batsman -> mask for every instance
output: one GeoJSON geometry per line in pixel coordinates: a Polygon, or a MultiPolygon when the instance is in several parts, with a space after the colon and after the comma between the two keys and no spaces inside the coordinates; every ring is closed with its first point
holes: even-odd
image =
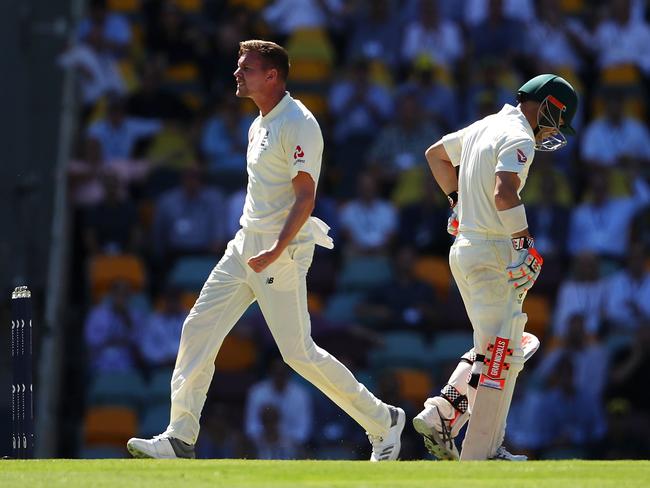
{"type": "Polygon", "coordinates": [[[567,144],[566,136],[576,134],[570,124],[577,108],[578,98],[574,88],[562,78],[553,74],[542,74],[529,80],[517,92],[517,107],[507,104],[497,113],[488,116],[456,132],[448,134],[427,149],[425,155],[436,181],[448,198],[452,210],[447,231],[456,237],[449,254],[450,268],[461,295],[473,328],[473,348],[464,355],[439,396],[427,399],[424,410],[413,419],[414,428],[424,437],[426,448],[439,459],[481,460],[490,459],[520,461],[527,457],[509,453],[503,445],[507,417],[517,377],[525,362],[539,346],[537,338],[523,331],[528,317],[522,311],[522,302],[539,275],[543,262],[527,224],[525,209],[520,197],[536,151],[555,151],[567,144]],[[454,440],[464,424],[470,421],[460,455],[454,440]]]}

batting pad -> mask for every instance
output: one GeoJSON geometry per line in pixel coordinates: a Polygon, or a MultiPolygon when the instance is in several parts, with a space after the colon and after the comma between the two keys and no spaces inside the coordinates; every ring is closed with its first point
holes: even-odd
{"type": "Polygon", "coordinates": [[[527,314],[521,313],[514,316],[502,329],[502,333],[490,339],[488,345],[472,411],[460,458],[462,460],[484,460],[492,457],[502,442],[505,430],[505,423],[515,386],[517,377],[523,366],[525,359],[522,343],[523,332],[527,319],[527,314]]]}

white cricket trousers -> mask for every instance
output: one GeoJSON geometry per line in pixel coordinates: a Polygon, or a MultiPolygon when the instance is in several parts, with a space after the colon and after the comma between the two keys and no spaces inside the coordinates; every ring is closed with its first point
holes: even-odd
{"type": "MultiPolygon", "coordinates": [[[[522,307],[517,301],[517,296],[513,288],[509,286],[506,268],[516,256],[510,239],[501,235],[494,235],[487,233],[472,232],[459,234],[450,250],[449,260],[451,271],[461,295],[474,331],[474,349],[476,353],[485,354],[489,338],[498,334],[505,322],[520,314],[522,307]]],[[[520,349],[521,337],[511,337],[513,346],[520,349]]]]}
{"type": "Polygon", "coordinates": [[[223,257],[212,271],[184,323],[176,363],[171,382],[171,408],[170,423],[164,433],[191,444],[195,443],[198,437],[200,416],[214,372],[214,362],[225,337],[249,306],[256,299],[285,362],[324,393],[363,427],[369,434],[382,435],[389,431],[391,421],[388,406],[375,397],[344,365],[326,351],[318,347],[311,338],[311,327],[307,304],[306,276],[313,257],[314,242],[312,237],[293,241],[276,261],[260,273],[254,272],[247,264],[247,260],[273,244],[277,236],[241,229],[229,243],[223,257]]]}
{"type": "MultiPolygon", "coordinates": [[[[510,338],[513,354],[510,359],[511,367],[504,395],[503,405],[499,408],[496,430],[497,434],[495,450],[502,443],[505,435],[506,421],[518,373],[523,367],[523,352],[521,344],[526,315],[522,315],[522,304],[517,301],[517,295],[513,287],[509,286],[506,268],[515,258],[515,251],[508,237],[486,233],[468,232],[458,235],[450,250],[449,260],[452,273],[460,292],[473,328],[474,352],[485,355],[488,341],[494,335],[503,334],[510,338]]],[[[453,373],[450,382],[461,394],[467,392],[471,410],[476,395],[469,391],[466,384],[458,384],[461,376],[453,373]]],[[[458,369],[465,369],[469,365],[460,364],[458,369]]]]}

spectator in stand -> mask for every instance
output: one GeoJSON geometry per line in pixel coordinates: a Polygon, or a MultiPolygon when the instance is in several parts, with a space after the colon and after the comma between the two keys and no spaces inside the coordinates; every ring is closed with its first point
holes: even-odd
{"type": "Polygon", "coordinates": [[[111,93],[121,94],[125,92],[126,88],[117,64],[107,46],[100,27],[94,26],[88,32],[82,41],[65,51],[58,59],[59,65],[65,68],[75,68],[80,74],[81,97],[85,116],[89,113],[100,98],[111,93]]]}
{"type": "Polygon", "coordinates": [[[572,258],[573,269],[572,274],[559,287],[552,325],[552,335],[558,338],[565,338],[570,327],[571,318],[577,315],[582,316],[585,333],[593,337],[597,336],[601,331],[605,301],[605,287],[600,277],[600,262],[598,256],[588,253],[582,253],[572,258]]]}
{"type": "Polygon", "coordinates": [[[162,84],[162,78],[161,67],[152,61],[146,63],[143,69],[139,87],[134,92],[130,94],[126,101],[126,111],[129,116],[145,119],[171,120],[179,122],[189,122],[192,114],[190,109],[186,106],[176,94],[164,88],[162,84]]]}
{"type": "Polygon", "coordinates": [[[624,109],[625,94],[623,88],[603,87],[601,91],[604,100],[605,110],[603,115],[591,121],[585,128],[580,149],[582,159],[588,164],[598,166],[620,166],[623,158],[638,158],[645,164],[650,163],[650,133],[642,122],[626,115],[624,109]]]}
{"type": "Polygon", "coordinates": [[[406,26],[402,46],[402,58],[404,62],[411,64],[421,57],[429,59],[436,65],[451,73],[454,69],[457,62],[464,55],[464,44],[459,27],[452,21],[441,18],[436,0],[420,0],[419,15],[410,23],[406,26]]]}
{"type": "Polygon", "coordinates": [[[124,160],[131,158],[135,146],[138,140],[153,136],[161,129],[162,125],[160,121],[153,119],[143,119],[127,116],[125,110],[124,99],[115,96],[110,98],[106,117],[95,122],[88,128],[87,136],[98,141],[101,147],[103,161],[109,162],[116,159],[124,160]]]}
{"type": "Polygon", "coordinates": [[[397,239],[400,246],[413,246],[418,254],[437,255],[445,255],[448,251],[450,243],[449,235],[439,230],[446,228],[449,211],[448,203],[445,198],[441,196],[430,175],[423,175],[421,180],[422,192],[422,197],[417,201],[401,208],[399,214],[399,223],[397,239]]]}
{"type": "MultiPolygon", "coordinates": [[[[502,0],[495,2],[492,0],[469,0],[464,3],[464,19],[467,26],[473,27],[484,21],[489,17],[491,10],[495,10],[499,11],[505,16],[522,23],[526,23],[534,17],[535,13],[533,0],[502,0]]],[[[458,4],[454,3],[454,8],[458,10],[458,4]]]]}
{"type": "Polygon", "coordinates": [[[423,113],[423,120],[427,120],[445,132],[452,132],[460,123],[461,115],[458,110],[459,101],[454,89],[442,80],[442,72],[440,68],[435,66],[429,61],[420,58],[411,68],[411,78],[401,89],[414,91],[418,100],[418,104],[423,113]]]}
{"type": "Polygon", "coordinates": [[[276,33],[282,36],[288,36],[298,29],[310,29],[319,28],[326,29],[335,23],[337,18],[343,12],[344,4],[343,0],[273,0],[262,10],[262,15],[268,26],[276,33]]]}
{"type": "Polygon", "coordinates": [[[270,377],[252,386],[249,392],[246,404],[245,432],[258,449],[258,458],[265,459],[292,459],[303,457],[302,451],[311,434],[312,428],[312,405],[310,396],[306,388],[290,379],[287,366],[281,360],[274,360],[270,367],[270,377]]]}
{"type": "Polygon", "coordinates": [[[610,196],[610,172],[606,168],[594,169],[590,176],[590,199],[573,209],[570,220],[568,246],[569,253],[573,256],[584,251],[592,252],[618,261],[624,257],[628,247],[632,220],[639,209],[646,205],[650,202],[650,187],[644,179],[633,174],[628,181],[634,193],[630,196],[620,197],[615,198],[610,196]]]}
{"type": "Polygon", "coordinates": [[[416,169],[421,170],[423,155],[431,140],[436,140],[440,135],[440,129],[427,121],[420,109],[417,96],[414,90],[406,89],[396,99],[397,112],[395,121],[384,127],[379,133],[370,149],[368,156],[369,167],[381,183],[391,188],[402,173],[416,169]]]}
{"type": "Polygon", "coordinates": [[[102,159],[101,148],[98,139],[86,138],[83,142],[83,157],[69,161],[68,172],[70,184],[70,194],[75,205],[85,208],[100,204],[106,199],[106,195],[104,179],[108,174],[108,178],[117,178],[117,191],[120,198],[128,195],[131,185],[140,184],[145,180],[151,168],[150,163],[146,160],[140,159],[114,160],[107,162],[102,159]]]}
{"type": "Polygon", "coordinates": [[[341,208],[340,217],[341,228],[347,251],[352,254],[386,254],[397,230],[398,223],[396,209],[389,201],[381,199],[378,195],[377,183],[374,177],[366,172],[359,177],[358,188],[359,197],[349,202],[341,208]]]}
{"type": "Polygon", "coordinates": [[[163,292],[159,309],[152,312],[146,321],[139,345],[144,364],[149,368],[166,367],[173,368],[177,356],[182,328],[187,312],[183,306],[181,292],[178,288],[169,287],[163,292]]]}
{"type": "Polygon", "coordinates": [[[77,39],[83,42],[94,29],[98,29],[101,33],[108,49],[114,56],[123,56],[127,51],[132,38],[131,29],[128,20],[121,15],[107,10],[107,0],[90,0],[88,3],[88,15],[82,19],[77,28],[77,39]]]}
{"type": "Polygon", "coordinates": [[[245,169],[246,161],[246,150],[248,142],[248,131],[253,118],[242,113],[240,104],[238,100],[229,95],[220,98],[214,103],[212,116],[205,122],[201,138],[201,148],[206,158],[209,172],[219,175],[223,173],[234,173],[239,176],[245,169]]]}
{"type": "Polygon", "coordinates": [[[632,243],[627,252],[627,267],[614,275],[605,282],[605,312],[610,328],[619,331],[633,331],[650,321],[650,275],[646,268],[646,255],[644,246],[640,243],[632,243]]]}
{"type": "Polygon", "coordinates": [[[173,0],[164,0],[153,2],[146,2],[144,13],[146,28],[146,47],[155,60],[166,66],[170,66],[182,64],[196,64],[203,58],[207,43],[203,35],[188,19],[173,0]]]}
{"type": "Polygon", "coordinates": [[[89,360],[93,372],[116,372],[133,371],[139,369],[141,363],[138,349],[138,345],[141,338],[141,332],[139,328],[143,318],[139,309],[133,305],[131,301],[132,293],[127,282],[117,280],[112,286],[108,295],[98,304],[91,309],[85,323],[85,338],[89,360]]]}
{"type": "Polygon", "coordinates": [[[569,447],[588,449],[600,441],[606,433],[606,423],[603,394],[607,379],[608,365],[608,356],[603,344],[593,341],[591,336],[584,331],[584,316],[577,314],[570,318],[566,337],[558,347],[549,351],[542,359],[534,373],[533,383],[542,386],[527,392],[521,408],[514,409],[515,418],[519,415],[523,417],[514,421],[516,427],[511,429],[511,441],[519,447],[540,451],[554,447],[569,447]]]}
{"type": "Polygon", "coordinates": [[[351,26],[353,30],[348,43],[347,56],[347,61],[351,61],[362,57],[368,59],[374,60],[378,59],[390,69],[398,69],[400,55],[399,51],[401,35],[399,25],[395,21],[396,10],[394,4],[389,0],[377,0],[367,3],[367,8],[359,13],[357,18],[351,26]]]}
{"type": "Polygon", "coordinates": [[[153,226],[153,239],[155,255],[164,263],[170,264],[177,256],[192,254],[217,254],[222,249],[226,237],[225,230],[226,224],[224,200],[220,191],[213,187],[206,187],[203,183],[203,171],[197,167],[190,167],[183,171],[181,186],[164,193],[157,202],[153,226]]]}
{"type": "Polygon", "coordinates": [[[398,251],[393,262],[394,274],[392,281],[385,286],[380,287],[371,293],[367,300],[362,303],[357,311],[357,317],[363,322],[377,329],[393,329],[403,330],[410,329],[422,332],[432,333],[436,317],[436,307],[437,301],[434,289],[428,284],[419,280],[414,273],[415,261],[417,256],[411,247],[402,247],[398,251]]]}
{"type": "Polygon", "coordinates": [[[384,123],[389,119],[393,106],[391,96],[385,88],[371,80],[369,60],[364,57],[351,62],[347,77],[333,83],[328,101],[330,114],[333,118],[332,137],[336,146],[332,159],[340,175],[336,190],[339,197],[348,198],[354,196],[354,186],[363,167],[360,163],[365,161],[367,149],[384,123]]]}
{"type": "Polygon", "coordinates": [[[88,255],[101,254],[111,254],[134,253],[140,246],[141,238],[136,207],[127,197],[117,175],[109,171],[103,174],[102,178],[104,199],[88,209],[85,214],[83,228],[83,238],[88,255]]]}
{"type": "Polygon", "coordinates": [[[533,59],[535,63],[537,72],[555,72],[559,69],[571,69],[575,74],[582,69],[582,61],[579,50],[575,46],[575,37],[569,29],[566,16],[561,9],[559,0],[540,0],[534,3],[535,14],[531,19],[527,29],[529,45],[535,46],[535,54],[533,59]]]}
{"type": "Polygon", "coordinates": [[[470,52],[473,59],[479,61],[497,55],[507,65],[512,65],[515,59],[524,54],[527,47],[525,42],[526,36],[525,23],[514,19],[504,12],[502,0],[485,0],[488,2],[487,13],[484,19],[469,28],[469,39],[471,46],[470,52]],[[523,42],[513,42],[516,38],[523,42]]]}
{"type": "Polygon", "coordinates": [[[493,113],[495,106],[497,111],[507,103],[513,103],[512,93],[516,90],[510,86],[515,78],[514,72],[504,59],[486,57],[481,60],[477,67],[477,72],[472,77],[471,83],[468,87],[465,98],[465,116],[467,120],[475,120],[493,113]]]}
{"type": "Polygon", "coordinates": [[[603,68],[630,63],[636,65],[646,76],[650,76],[650,51],[648,47],[650,43],[650,27],[645,19],[633,18],[630,0],[614,0],[609,3],[609,11],[597,28],[595,39],[598,52],[598,64],[603,68]]]}

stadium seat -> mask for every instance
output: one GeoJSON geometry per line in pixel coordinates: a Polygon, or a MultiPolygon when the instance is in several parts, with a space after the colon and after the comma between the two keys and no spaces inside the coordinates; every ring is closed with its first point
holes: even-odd
{"type": "Polygon", "coordinates": [[[438,296],[442,301],[446,300],[448,296],[451,277],[451,273],[448,262],[446,257],[432,256],[423,256],[416,261],[414,270],[416,277],[423,281],[428,283],[433,286],[438,296]]]}
{"type": "Polygon", "coordinates": [[[235,330],[226,336],[217,356],[215,360],[215,370],[220,371],[229,372],[247,370],[251,368],[255,365],[257,358],[257,348],[255,342],[249,337],[240,334],[235,330]]]}
{"type": "Polygon", "coordinates": [[[308,292],[307,300],[308,304],[308,310],[312,313],[321,313],[324,308],[324,304],[322,296],[318,293],[308,292]]]}
{"type": "Polygon", "coordinates": [[[354,321],[356,317],[356,308],[363,298],[363,294],[358,292],[341,292],[333,295],[328,300],[323,314],[325,319],[334,322],[338,322],[338,323],[354,321]]]}
{"type": "Polygon", "coordinates": [[[86,413],[84,424],[84,438],[86,446],[92,446],[97,445],[121,447],[125,445],[128,439],[136,435],[137,431],[137,416],[135,410],[127,407],[111,406],[91,407],[86,413]]]}
{"type": "Polygon", "coordinates": [[[298,60],[318,60],[333,64],[335,56],[335,51],[326,30],[318,28],[306,28],[295,30],[290,36],[286,43],[286,48],[293,63],[298,60]]]}
{"type": "Polygon", "coordinates": [[[195,14],[200,12],[203,6],[203,0],[175,0],[175,4],[179,7],[179,9],[186,13],[195,14]]]}
{"type": "Polygon", "coordinates": [[[318,59],[300,59],[291,62],[291,84],[318,83],[322,83],[330,79],[332,75],[332,67],[330,63],[326,61],[318,59]]]}
{"type": "Polygon", "coordinates": [[[126,280],[130,285],[133,291],[141,291],[145,283],[145,268],[141,259],[134,255],[122,254],[124,255],[97,255],[90,258],[89,267],[89,280],[92,298],[96,302],[102,298],[116,280],[126,280]]]}
{"type": "Polygon", "coordinates": [[[426,367],[430,362],[430,354],[429,349],[419,333],[411,331],[395,332],[383,334],[383,345],[377,349],[370,351],[368,358],[371,366],[378,370],[385,368],[402,367],[426,367]]]}
{"type": "Polygon", "coordinates": [[[170,404],[171,386],[170,384],[173,372],[173,368],[164,367],[160,367],[151,372],[151,376],[145,390],[146,403],[150,405],[155,404],[170,404]]]}
{"type": "Polygon", "coordinates": [[[430,374],[424,370],[404,368],[395,369],[393,373],[398,382],[401,397],[409,401],[415,406],[421,406],[424,402],[433,393],[433,382],[430,374]]]}
{"type": "Polygon", "coordinates": [[[473,347],[473,335],[471,331],[464,332],[445,332],[438,334],[429,350],[430,365],[436,365],[447,362],[457,360],[466,352],[473,347]]]}
{"type": "Polygon", "coordinates": [[[392,277],[392,271],[390,263],[386,257],[380,256],[356,256],[347,259],[343,265],[338,283],[338,289],[346,291],[368,291],[380,287],[389,283],[392,277]]]}
{"type": "Polygon", "coordinates": [[[140,6],[141,0],[107,0],[107,6],[108,10],[117,13],[127,14],[131,14],[136,13],[140,11],[140,6]]]}
{"type": "Polygon", "coordinates": [[[523,303],[523,310],[528,316],[528,320],[526,326],[526,331],[531,333],[538,337],[541,341],[543,339],[550,325],[551,313],[552,313],[551,306],[547,297],[543,295],[528,294],[523,303]]]}
{"type": "Polygon", "coordinates": [[[125,372],[121,373],[98,373],[92,381],[87,394],[87,403],[92,406],[107,405],[111,405],[115,406],[119,405],[126,406],[137,409],[142,402],[145,389],[145,384],[139,373],[133,372],[125,372]]]}
{"type": "Polygon", "coordinates": [[[180,288],[186,291],[200,291],[207,278],[214,267],[217,263],[217,258],[211,254],[204,256],[188,256],[180,258],[175,264],[172,269],[169,276],[169,284],[180,288]]]}
{"type": "Polygon", "coordinates": [[[165,404],[158,404],[149,406],[144,410],[138,430],[138,436],[144,438],[150,438],[165,431],[169,423],[170,415],[170,404],[169,402],[165,404]]]}

